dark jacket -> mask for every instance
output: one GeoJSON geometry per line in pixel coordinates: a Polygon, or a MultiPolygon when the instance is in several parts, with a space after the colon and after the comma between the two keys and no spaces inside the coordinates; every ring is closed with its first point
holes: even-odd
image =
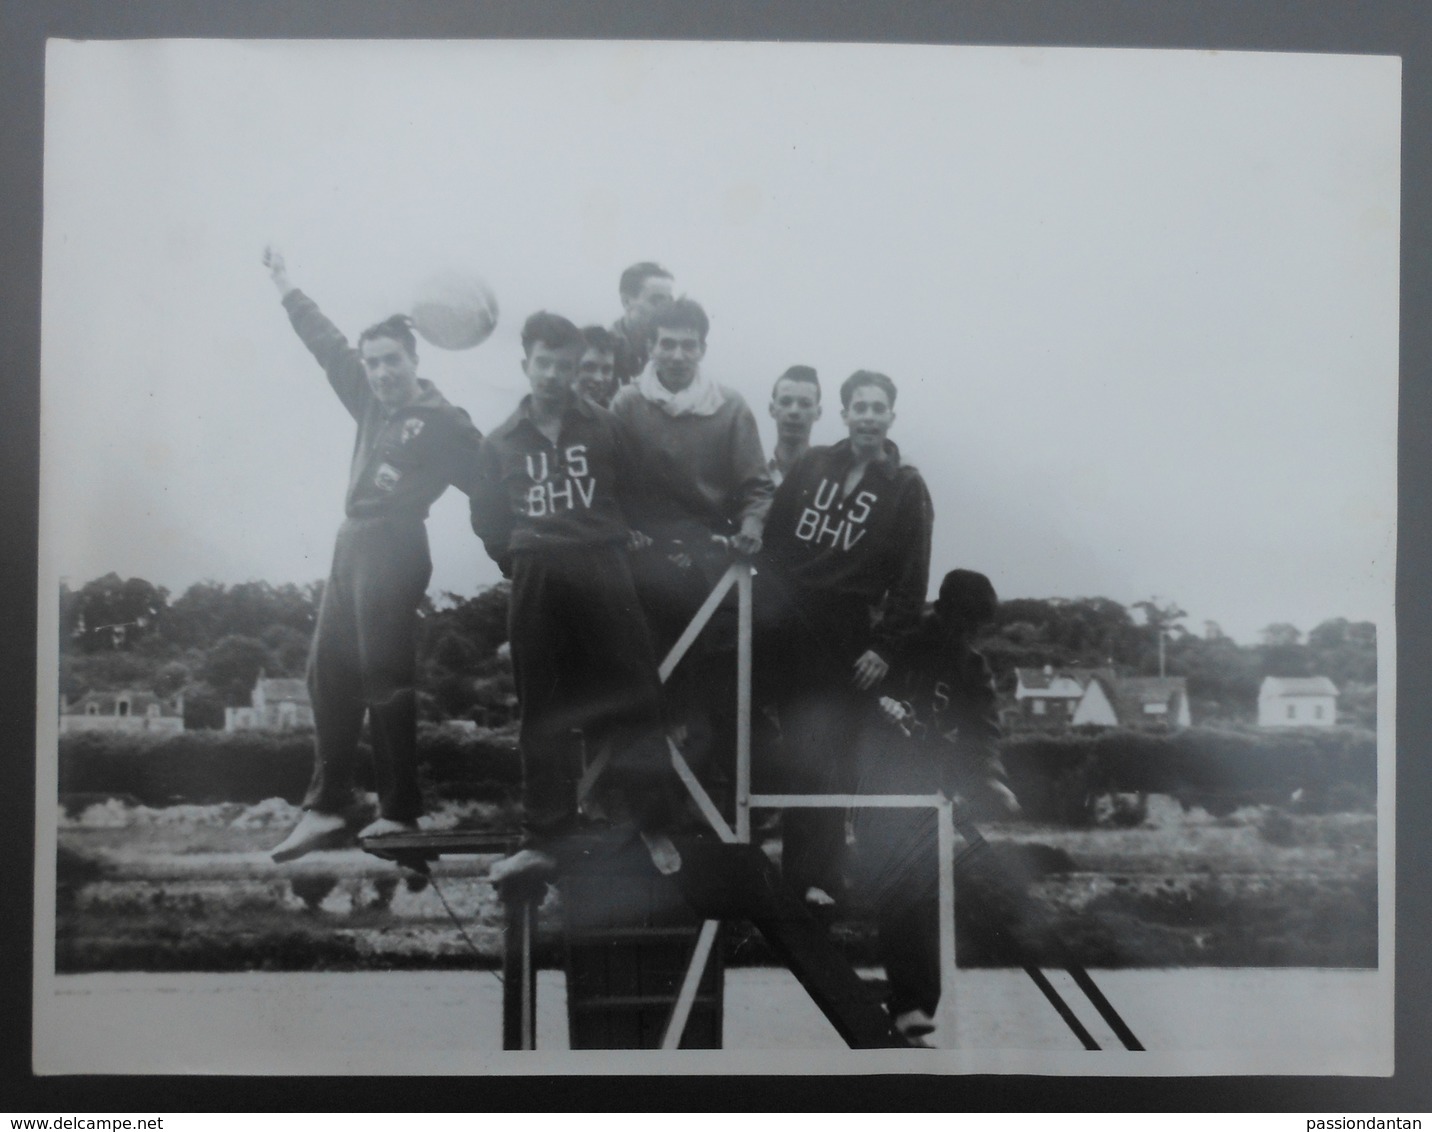
{"type": "Polygon", "coordinates": [[[530,419],[530,395],[507,420],[487,436],[478,455],[476,478],[470,504],[472,526],[490,556],[504,567],[513,551],[555,549],[626,542],[630,530],[624,499],[640,479],[636,448],[625,426],[607,410],[576,397],[563,415],[556,445],[547,439],[530,419]]]}
{"type": "Polygon", "coordinates": [[[755,418],[745,400],[735,390],[718,385],[722,400],[717,412],[707,415],[690,414],[673,417],[643,395],[636,384],[617,391],[611,409],[639,442],[646,472],[634,505],[634,519],[642,530],[658,538],[702,538],[706,533],[731,534],[744,530],[759,535],[774,492],[766,466],[755,418]]]}
{"type": "Polygon", "coordinates": [[[645,338],[633,337],[623,317],[614,322],[610,329],[616,341],[616,348],[614,354],[614,377],[618,388],[632,382],[645,368],[649,359],[649,345],[645,338]]]}
{"type": "Polygon", "coordinates": [[[992,672],[984,656],[962,639],[950,637],[933,612],[928,612],[895,659],[893,678],[888,684],[891,694],[908,703],[915,713],[916,737],[932,742],[951,743],[975,766],[986,766],[998,760],[998,744],[1001,734],[997,696],[992,672]]]}
{"type": "Polygon", "coordinates": [[[869,644],[889,662],[917,627],[927,590],[933,510],[928,491],[917,469],[901,464],[897,446],[887,440],[885,461],[869,465],[857,487],[842,499],[841,492],[853,459],[848,439],[833,446],[812,448],[796,463],[778,489],[766,520],[762,561],[794,602],[861,604],[879,612],[878,622],[871,631],[869,644]]]}
{"type": "Polygon", "coordinates": [[[430,382],[419,380],[419,398],[400,409],[389,412],[371,391],[359,353],[304,293],[293,289],[282,300],[298,336],[322,366],[333,389],[358,424],[344,509],[349,518],[402,517],[426,518],[432,504],[450,484],[468,492],[472,482],[481,436],[464,410],[450,404],[430,382]]]}

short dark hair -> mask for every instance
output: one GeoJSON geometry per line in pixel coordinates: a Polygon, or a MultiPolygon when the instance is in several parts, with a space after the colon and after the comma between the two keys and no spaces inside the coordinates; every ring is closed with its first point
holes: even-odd
{"type": "Polygon", "coordinates": [[[598,325],[591,325],[583,328],[581,332],[586,348],[615,354],[619,344],[614,334],[605,327],[598,325]]]}
{"type": "Polygon", "coordinates": [[[523,325],[521,340],[524,354],[530,357],[533,344],[540,343],[553,350],[583,345],[583,336],[574,323],[560,315],[545,311],[539,311],[530,316],[523,325]]]}
{"type": "Polygon", "coordinates": [[[941,583],[935,610],[944,622],[972,629],[987,624],[994,619],[998,606],[998,599],[994,588],[987,575],[966,569],[955,569],[947,573],[941,583]]]}
{"type": "Polygon", "coordinates": [[[709,331],[709,318],[700,304],[683,295],[661,310],[653,320],[650,330],[650,339],[654,342],[659,328],[672,329],[695,330],[704,345],[709,331]]]}
{"type": "Polygon", "coordinates": [[[657,263],[650,261],[642,261],[629,267],[621,274],[619,284],[619,295],[624,298],[635,298],[639,296],[647,280],[651,278],[673,279],[673,274],[657,263]]]}
{"type": "Polygon", "coordinates": [[[363,330],[358,339],[360,351],[364,342],[377,338],[387,338],[399,342],[414,360],[417,356],[416,339],[412,329],[412,319],[408,316],[399,312],[363,330]]]}
{"type": "Polygon", "coordinates": [[[866,370],[858,370],[843,382],[840,389],[842,408],[848,408],[855,389],[865,386],[874,386],[882,389],[888,394],[889,402],[893,409],[898,391],[892,379],[882,373],[866,370]]]}
{"type": "Polygon", "coordinates": [[[779,385],[782,381],[789,381],[814,385],[816,390],[816,399],[820,401],[821,389],[817,371],[812,367],[804,365],[792,365],[774,383],[772,389],[772,399],[776,396],[779,385]]]}

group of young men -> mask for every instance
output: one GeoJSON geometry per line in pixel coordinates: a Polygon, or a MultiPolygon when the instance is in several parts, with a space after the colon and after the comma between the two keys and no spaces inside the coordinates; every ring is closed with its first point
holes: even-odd
{"type": "MultiPolygon", "coordinates": [[[[968,640],[994,612],[994,591],[984,576],[957,569],[946,576],[933,612],[925,614],[933,509],[925,482],[889,438],[898,390],[887,375],[859,369],[839,387],[846,439],[827,447],[810,447],[823,398],[815,369],[793,365],[774,382],[770,406],[778,438],[768,461],[749,405],[702,370],[710,323],[700,304],[674,295],[673,276],[655,263],[636,264],[620,277],[623,316],[612,326],[581,329],[560,315],[539,311],[523,324],[521,365],[531,392],[485,437],[417,373],[417,342],[401,315],[363,331],[355,349],[288,278],[282,256],[270,249],[264,258],[294,326],[358,425],[346,505],[310,655],[309,678],[317,732],[314,774],[299,825],[272,854],[280,862],[352,837],[358,734],[368,715],[380,812],[360,837],[415,829],[421,809],[416,770],[415,613],[431,572],[424,523],[430,504],[451,484],[469,495],[473,529],[511,584],[510,643],[521,721],[525,844],[490,871],[494,881],[560,873],[574,837],[589,821],[630,822],[665,872],[681,867],[670,835],[695,821],[669,753],[675,745],[718,797],[734,747],[734,616],[722,609],[665,687],[657,668],[735,554],[755,563],[755,700],[761,725],[757,774],[784,793],[956,792],[1014,810],[993,743],[999,734],[989,671],[968,640]]],[[[873,889],[892,987],[891,1014],[918,1035],[939,995],[932,927],[910,930],[934,915],[934,862],[919,823],[857,823],[857,851],[847,863],[847,821],[835,810],[795,810],[784,815],[782,870],[796,892],[817,903],[843,900],[848,881],[873,889]]]]}

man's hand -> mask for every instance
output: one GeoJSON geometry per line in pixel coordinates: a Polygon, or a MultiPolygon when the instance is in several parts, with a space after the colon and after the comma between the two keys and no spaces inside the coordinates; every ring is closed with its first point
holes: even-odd
{"type": "Polygon", "coordinates": [[[984,784],[997,805],[1003,808],[1007,816],[1012,817],[1018,816],[1021,812],[1021,808],[1015,794],[1006,784],[997,778],[991,778],[986,780],[984,784]]]}
{"type": "Polygon", "coordinates": [[[855,663],[854,668],[855,672],[854,681],[857,688],[862,691],[871,689],[884,679],[889,670],[889,664],[872,650],[867,650],[855,663]]]}
{"type": "Polygon", "coordinates": [[[743,531],[731,537],[730,542],[730,547],[735,554],[745,557],[752,557],[758,554],[762,546],[761,536],[757,534],[751,534],[743,531]]]}
{"type": "Polygon", "coordinates": [[[285,296],[294,289],[288,278],[284,257],[278,249],[270,245],[264,249],[263,262],[281,296],[285,296]]]}
{"type": "Polygon", "coordinates": [[[906,731],[906,721],[911,714],[906,705],[889,696],[881,696],[878,701],[883,717],[886,721],[906,731]]]}

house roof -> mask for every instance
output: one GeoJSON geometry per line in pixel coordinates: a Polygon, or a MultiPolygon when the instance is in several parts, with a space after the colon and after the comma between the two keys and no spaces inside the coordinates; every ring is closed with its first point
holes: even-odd
{"type": "Polygon", "coordinates": [[[1115,713],[1122,724],[1132,724],[1148,719],[1147,707],[1162,706],[1171,717],[1177,713],[1176,703],[1180,696],[1186,696],[1186,678],[1181,677],[1123,677],[1105,686],[1110,689],[1115,713]]]}
{"type": "Polygon", "coordinates": [[[156,703],[160,705],[161,711],[168,712],[172,710],[170,702],[149,691],[121,689],[104,691],[90,691],[72,700],[66,709],[66,714],[83,714],[85,706],[92,704],[107,712],[113,712],[117,701],[122,697],[128,698],[131,713],[137,714],[147,710],[149,706],[156,703]]]}
{"type": "Polygon", "coordinates": [[[258,682],[266,699],[276,701],[292,701],[309,704],[310,698],[306,682],[300,678],[261,678],[258,682]]]}
{"type": "Polygon", "coordinates": [[[1110,680],[1114,678],[1111,670],[1102,668],[1061,667],[1052,669],[1034,668],[1016,668],[1019,688],[1026,692],[1042,692],[1049,697],[1069,696],[1077,698],[1083,694],[1091,680],[1098,677],[1110,680]]]}
{"type": "Polygon", "coordinates": [[[1127,677],[1116,680],[1115,687],[1120,697],[1140,705],[1152,703],[1168,703],[1178,694],[1186,692],[1186,678],[1180,677],[1127,677]]]}
{"type": "Polygon", "coordinates": [[[1260,697],[1309,696],[1337,696],[1339,690],[1327,676],[1305,677],[1274,677],[1270,676],[1265,678],[1260,688],[1260,697]]]}

